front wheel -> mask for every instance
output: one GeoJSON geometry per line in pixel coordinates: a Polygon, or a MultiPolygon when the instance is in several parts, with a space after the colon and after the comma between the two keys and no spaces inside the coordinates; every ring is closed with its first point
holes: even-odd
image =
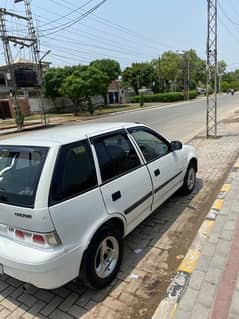
{"type": "Polygon", "coordinates": [[[189,165],[189,166],[186,173],[185,178],[184,176],[184,181],[183,185],[181,189],[182,193],[186,195],[191,193],[194,190],[196,182],[196,171],[194,166],[193,165],[189,165]]]}
{"type": "Polygon", "coordinates": [[[113,281],[119,269],[121,263],[122,257],[122,240],[120,235],[117,231],[109,229],[105,229],[96,234],[89,246],[86,252],[83,262],[83,280],[91,287],[99,289],[103,288],[113,281]]]}

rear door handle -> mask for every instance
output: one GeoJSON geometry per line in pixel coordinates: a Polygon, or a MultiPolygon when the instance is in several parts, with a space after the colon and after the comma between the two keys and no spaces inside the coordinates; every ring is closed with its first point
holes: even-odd
{"type": "Polygon", "coordinates": [[[115,201],[121,198],[121,193],[122,192],[118,191],[112,194],[112,200],[115,201]]]}
{"type": "Polygon", "coordinates": [[[160,170],[158,169],[157,168],[154,172],[154,174],[156,177],[160,175],[160,170]]]}

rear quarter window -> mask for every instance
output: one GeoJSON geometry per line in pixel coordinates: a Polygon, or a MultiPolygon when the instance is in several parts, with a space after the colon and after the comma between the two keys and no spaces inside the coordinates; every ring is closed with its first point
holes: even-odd
{"type": "Polygon", "coordinates": [[[81,194],[97,186],[97,179],[95,167],[90,147],[88,141],[79,142],[63,146],[59,152],[53,176],[49,200],[49,205],[53,205],[57,203],[71,198],[81,194]]]}
{"type": "Polygon", "coordinates": [[[48,147],[37,147],[15,146],[0,146],[0,202],[1,202],[13,205],[34,208],[35,195],[42,170],[48,151],[48,147]]]}

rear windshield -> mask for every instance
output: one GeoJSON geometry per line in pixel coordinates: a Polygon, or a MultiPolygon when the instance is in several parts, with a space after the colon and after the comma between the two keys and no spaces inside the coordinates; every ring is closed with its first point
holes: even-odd
{"type": "Polygon", "coordinates": [[[0,202],[13,205],[33,208],[34,206],[35,196],[37,187],[42,169],[48,150],[48,148],[42,147],[38,147],[0,146],[0,202]]]}

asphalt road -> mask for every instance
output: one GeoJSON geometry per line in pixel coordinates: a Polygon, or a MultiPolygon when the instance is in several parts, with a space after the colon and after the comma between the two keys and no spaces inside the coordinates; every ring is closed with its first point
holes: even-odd
{"type": "MultiPolygon", "coordinates": [[[[148,109],[113,115],[103,119],[97,120],[97,122],[112,121],[137,122],[143,123],[157,130],[162,134],[171,139],[185,140],[189,136],[193,135],[193,132],[202,128],[205,128],[206,118],[206,100],[203,98],[198,100],[189,102],[184,102],[152,109],[148,109]]],[[[222,119],[227,114],[239,108],[239,94],[235,94],[234,96],[228,95],[222,95],[218,97],[218,120],[222,119]]]]}

